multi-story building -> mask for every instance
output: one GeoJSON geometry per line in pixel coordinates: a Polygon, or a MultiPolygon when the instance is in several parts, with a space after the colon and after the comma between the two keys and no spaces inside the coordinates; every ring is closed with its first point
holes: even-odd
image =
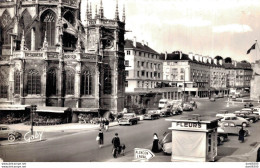
{"type": "Polygon", "coordinates": [[[232,61],[232,63],[224,63],[224,66],[226,70],[227,76],[227,87],[231,88],[246,89],[246,88],[249,89],[250,87],[250,82],[252,78],[253,71],[250,63],[243,61],[239,62],[235,61],[232,61]]]}
{"type": "Polygon", "coordinates": [[[176,51],[171,53],[162,54],[164,60],[163,63],[164,74],[163,77],[165,81],[170,83],[170,85],[182,88],[183,93],[187,94],[192,96],[205,97],[209,96],[212,92],[224,92],[225,88],[225,69],[221,65],[222,61],[218,62],[217,59],[213,59],[207,56],[203,56],[196,54],[188,53],[190,54],[185,54],[180,51],[176,51]]]}
{"type": "Polygon", "coordinates": [[[259,86],[260,80],[260,60],[256,60],[256,62],[252,64],[253,73],[250,88],[250,98],[251,100],[260,101],[260,90],[258,84],[259,86]]]}
{"type": "Polygon", "coordinates": [[[120,21],[117,3],[114,19],[108,19],[104,17],[102,2],[101,1],[99,10],[93,17],[91,7],[88,3],[86,14],[86,21],[80,22],[80,10],[81,0],[18,0],[5,0],[0,2],[1,41],[0,72],[1,79],[0,84],[0,105],[26,105],[35,104],[41,106],[72,107],[75,111],[87,111],[94,109],[116,112],[123,110],[125,90],[124,85],[125,77],[124,54],[125,14],[120,21]]]}
{"type": "Polygon", "coordinates": [[[154,88],[157,86],[157,83],[161,82],[163,78],[162,76],[163,72],[162,62],[159,57],[159,54],[148,46],[148,44],[144,44],[144,42],[141,43],[136,41],[135,37],[134,40],[126,40],[125,43],[125,64],[126,68],[125,72],[126,78],[126,92],[132,92],[139,89],[139,88],[143,89],[154,88]]]}
{"type": "Polygon", "coordinates": [[[156,51],[149,47],[147,43],[141,42],[137,42],[135,37],[134,40],[125,40],[125,55],[126,77],[126,81],[125,85],[126,91],[126,106],[130,107],[134,105],[144,107],[158,107],[158,103],[161,98],[174,99],[180,99],[181,95],[177,88],[170,88],[162,87],[163,77],[163,66],[161,58],[160,60],[160,55],[156,51]]]}

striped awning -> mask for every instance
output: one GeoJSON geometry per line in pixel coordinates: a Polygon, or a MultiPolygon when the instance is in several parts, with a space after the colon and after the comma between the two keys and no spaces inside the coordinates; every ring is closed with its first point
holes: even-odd
{"type": "Polygon", "coordinates": [[[30,105],[0,105],[0,110],[13,110],[11,111],[25,110],[26,107],[30,107],[30,105]]]}
{"type": "Polygon", "coordinates": [[[68,107],[57,107],[48,106],[44,107],[37,107],[37,108],[36,112],[40,112],[53,113],[64,113],[66,111],[70,111],[70,108],[68,107]]]}

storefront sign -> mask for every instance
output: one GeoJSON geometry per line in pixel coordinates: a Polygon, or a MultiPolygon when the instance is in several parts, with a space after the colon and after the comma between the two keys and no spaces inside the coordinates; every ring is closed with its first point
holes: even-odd
{"type": "Polygon", "coordinates": [[[37,131],[33,133],[33,134],[32,136],[30,131],[28,132],[24,135],[24,140],[28,142],[35,141],[36,140],[40,140],[41,142],[42,138],[43,132],[39,132],[37,131]]]}
{"type": "Polygon", "coordinates": [[[175,121],[177,122],[172,122],[172,128],[179,129],[190,129],[188,130],[196,129],[200,129],[205,130],[206,128],[206,124],[204,124],[197,122],[189,122],[179,121],[175,121]]]}

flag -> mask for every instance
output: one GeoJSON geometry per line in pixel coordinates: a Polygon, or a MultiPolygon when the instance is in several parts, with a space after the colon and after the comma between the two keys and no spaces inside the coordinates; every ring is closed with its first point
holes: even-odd
{"type": "Polygon", "coordinates": [[[254,44],[253,44],[251,48],[247,51],[247,54],[249,54],[251,50],[255,49],[255,47],[256,43],[254,44]]]}

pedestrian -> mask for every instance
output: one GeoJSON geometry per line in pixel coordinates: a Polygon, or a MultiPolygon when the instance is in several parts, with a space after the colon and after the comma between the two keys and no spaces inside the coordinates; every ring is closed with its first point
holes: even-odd
{"type": "Polygon", "coordinates": [[[113,147],[112,154],[113,152],[113,157],[116,158],[117,157],[117,153],[119,149],[120,145],[120,138],[118,137],[118,133],[115,133],[115,136],[112,140],[113,147]]]}
{"type": "Polygon", "coordinates": [[[158,153],[159,151],[159,142],[158,135],[155,133],[154,132],[153,139],[153,143],[152,150],[154,153],[158,153]]]}
{"type": "Polygon", "coordinates": [[[256,162],[260,162],[260,146],[257,151],[257,155],[256,162]]]}
{"type": "Polygon", "coordinates": [[[250,106],[250,108],[254,106],[250,101],[249,108],[250,106]]]}
{"type": "Polygon", "coordinates": [[[109,125],[109,120],[107,118],[105,121],[105,130],[108,131],[109,125]]]}
{"type": "Polygon", "coordinates": [[[104,129],[104,122],[102,118],[100,120],[100,129],[104,129]]]}
{"type": "Polygon", "coordinates": [[[98,139],[99,148],[103,148],[102,147],[104,143],[104,135],[101,129],[100,128],[98,135],[99,139],[98,137],[99,141],[98,139]]]}
{"type": "Polygon", "coordinates": [[[244,131],[243,127],[242,126],[239,132],[239,136],[238,139],[240,142],[244,142],[245,129],[244,131]]]}

